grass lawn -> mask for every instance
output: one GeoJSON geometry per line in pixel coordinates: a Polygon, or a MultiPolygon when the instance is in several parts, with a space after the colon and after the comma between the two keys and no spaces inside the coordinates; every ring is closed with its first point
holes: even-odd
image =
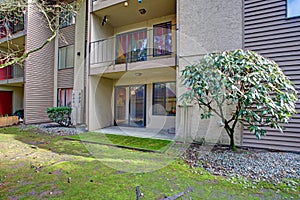
{"type": "Polygon", "coordinates": [[[161,152],[167,150],[167,149],[172,143],[172,141],[168,140],[153,139],[147,138],[141,138],[130,136],[116,135],[110,134],[106,134],[92,132],[88,132],[79,135],[69,136],[65,138],[72,139],[97,143],[104,144],[110,144],[118,146],[122,146],[126,147],[139,149],[143,150],[156,151],[161,152]]]}
{"type": "MultiPolygon", "coordinates": [[[[180,192],[192,189],[181,199],[293,199],[299,199],[299,180],[296,190],[283,183],[278,185],[262,182],[254,184],[248,180],[222,177],[212,175],[200,168],[191,168],[177,157],[176,153],[179,147],[172,147],[163,153],[155,153],[124,149],[116,147],[65,140],[60,136],[53,136],[34,133],[34,130],[24,131],[14,127],[0,129],[0,199],[79,199],[132,200],[136,199],[135,192],[136,186],[139,186],[144,196],[140,199],[162,199],[166,196],[171,196],[180,192]]],[[[111,136],[117,141],[121,141],[126,138],[111,136]]],[[[150,140],[149,142],[156,143],[150,140]]]]}

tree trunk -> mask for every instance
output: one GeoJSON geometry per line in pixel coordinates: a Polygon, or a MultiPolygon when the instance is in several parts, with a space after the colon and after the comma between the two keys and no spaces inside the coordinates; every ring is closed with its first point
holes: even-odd
{"type": "Polygon", "coordinates": [[[230,136],[230,149],[234,151],[236,151],[236,148],[234,138],[234,131],[231,131],[230,136]]]}
{"type": "Polygon", "coordinates": [[[228,124],[225,124],[225,129],[230,139],[230,147],[229,147],[231,150],[236,151],[236,148],[234,138],[234,128],[230,128],[228,124]]]}

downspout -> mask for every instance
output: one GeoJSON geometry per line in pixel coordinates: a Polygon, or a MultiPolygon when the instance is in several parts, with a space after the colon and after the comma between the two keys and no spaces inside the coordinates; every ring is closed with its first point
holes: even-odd
{"type": "Polygon", "coordinates": [[[87,16],[88,25],[87,29],[88,29],[87,35],[86,50],[86,82],[85,80],[86,88],[86,92],[85,115],[87,128],[88,130],[90,129],[89,124],[89,108],[90,90],[89,78],[90,72],[90,54],[91,50],[90,46],[91,38],[91,14],[90,14],[93,9],[93,4],[92,0],[87,0],[87,8],[88,6],[87,12],[88,18],[87,16]]]}

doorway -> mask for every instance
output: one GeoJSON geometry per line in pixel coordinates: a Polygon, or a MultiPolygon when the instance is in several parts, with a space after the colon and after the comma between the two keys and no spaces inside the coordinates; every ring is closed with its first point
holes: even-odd
{"type": "Polygon", "coordinates": [[[146,106],[146,85],[135,85],[133,86],[119,86],[115,87],[115,101],[114,99],[115,105],[115,125],[120,126],[144,127],[145,127],[146,117],[146,112],[145,114],[146,106]]]}
{"type": "Polygon", "coordinates": [[[0,91],[0,115],[3,116],[8,115],[12,115],[13,106],[12,104],[13,96],[13,92],[9,91],[0,91]]]}

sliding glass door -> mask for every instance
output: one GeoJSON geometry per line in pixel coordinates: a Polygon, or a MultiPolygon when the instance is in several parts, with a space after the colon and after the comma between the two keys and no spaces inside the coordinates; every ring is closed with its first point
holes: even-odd
{"type": "Polygon", "coordinates": [[[141,127],[145,126],[145,117],[146,93],[146,89],[145,85],[138,85],[134,86],[117,86],[115,89],[115,119],[116,125],[125,126],[141,127]]]}

